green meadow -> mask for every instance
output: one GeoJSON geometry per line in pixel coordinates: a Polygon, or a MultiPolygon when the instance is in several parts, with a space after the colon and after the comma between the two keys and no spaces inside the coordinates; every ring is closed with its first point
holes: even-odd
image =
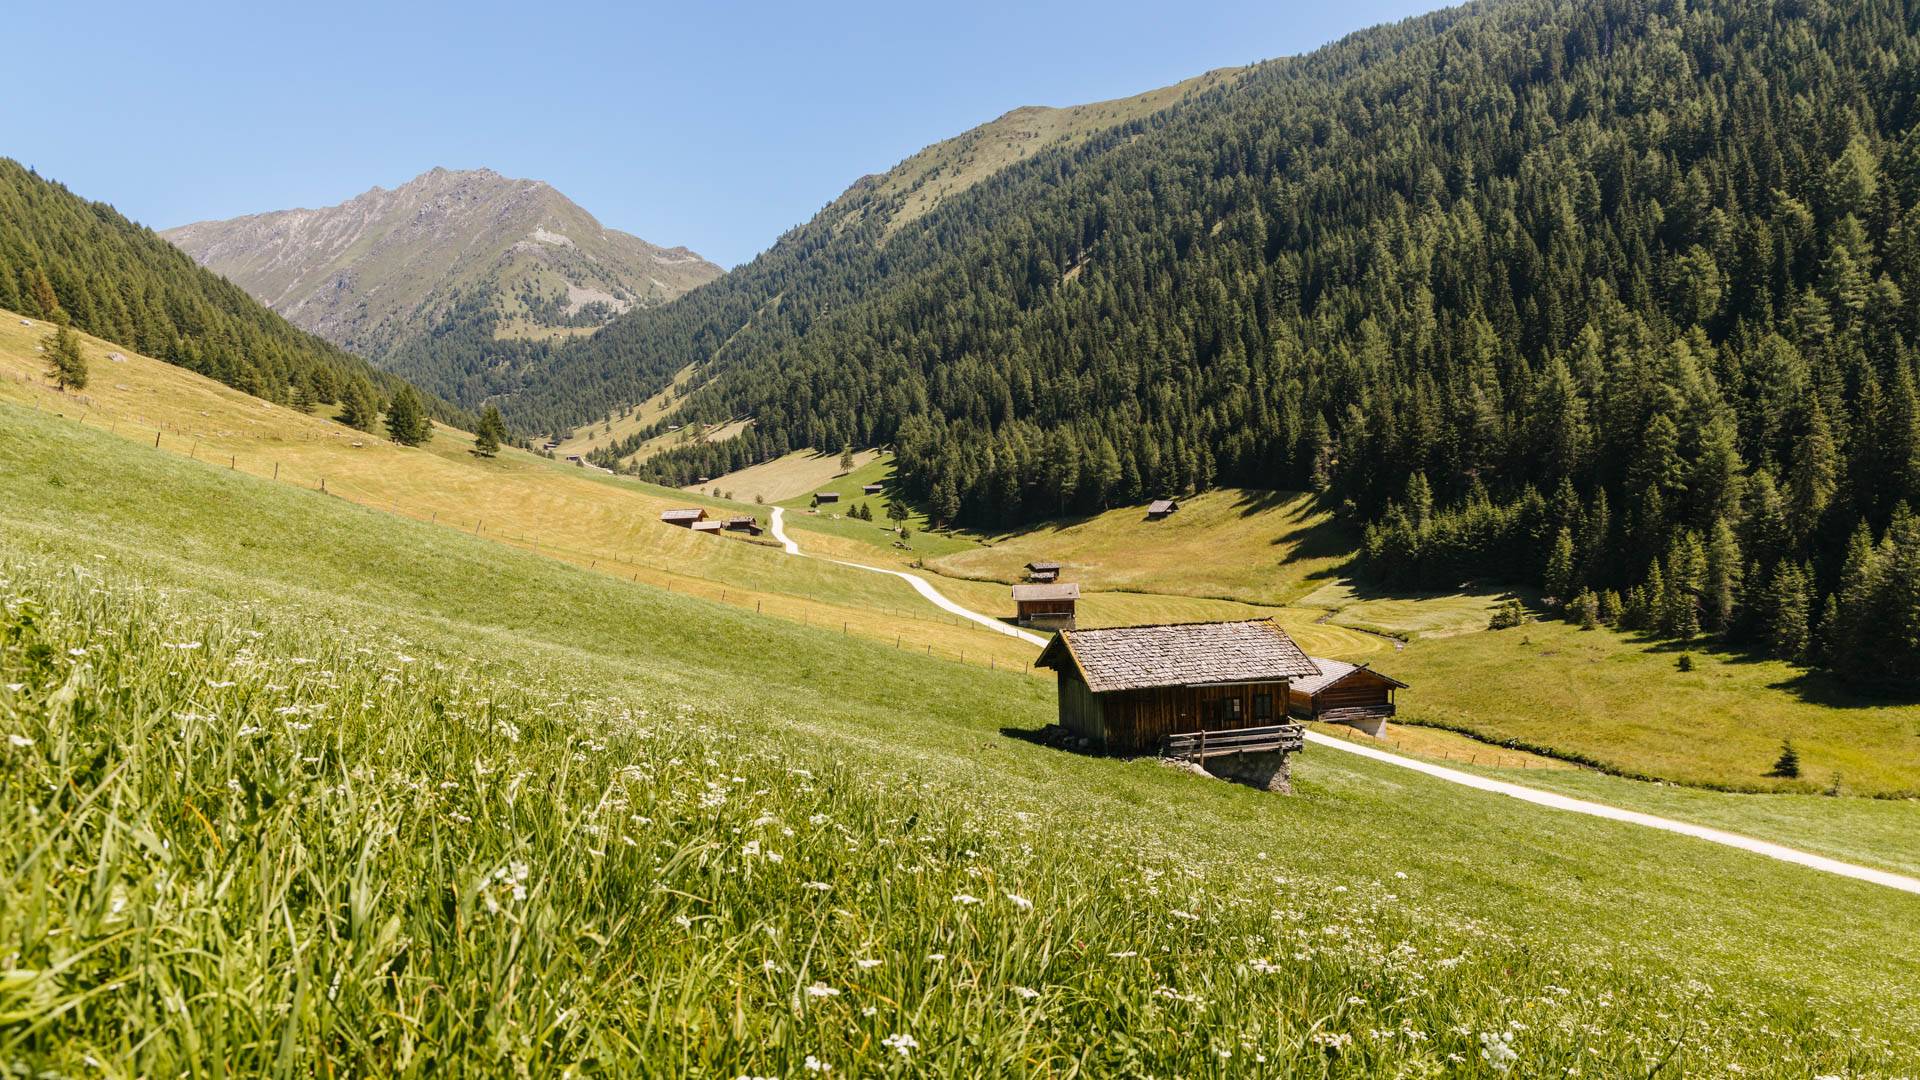
{"type": "Polygon", "coordinates": [[[1663,834],[1531,808],[1326,751],[1300,757],[1294,797],[1271,796],[1159,767],[1062,753],[1022,738],[1052,717],[1049,686],[625,581],[458,532],[141,447],[44,414],[0,404],[1,720],[6,740],[0,804],[0,1056],[38,1072],[179,1072],[808,1075],[807,1058],[840,1074],[1419,1075],[1894,1074],[1920,1066],[1918,898],[1663,834]]]}

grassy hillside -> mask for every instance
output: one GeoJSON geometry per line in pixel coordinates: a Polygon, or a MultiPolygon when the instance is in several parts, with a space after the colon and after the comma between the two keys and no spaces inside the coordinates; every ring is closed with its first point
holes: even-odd
{"type": "Polygon", "coordinates": [[[1887,1075],[1915,1067],[1917,899],[1673,837],[1541,810],[1322,752],[1302,756],[1296,797],[1278,798],[1160,768],[1059,753],[1012,736],[1049,718],[1047,687],[589,573],[476,538],[143,447],[45,414],[1,404],[0,724],[6,725],[3,865],[28,868],[0,880],[8,1055],[37,1067],[79,1072],[89,1056],[131,1073],[172,1073],[210,1055],[239,1072],[577,1071],[638,1060],[671,1074],[800,1074],[808,1054],[841,1072],[1378,1075],[1517,1068],[1521,1073],[1887,1075]]]}
{"type": "Polygon", "coordinates": [[[1563,621],[1543,621],[1513,629],[1415,641],[1393,658],[1394,674],[1422,689],[1404,696],[1406,719],[1468,731],[1488,740],[1549,748],[1618,770],[1684,783],[1754,790],[1813,792],[1835,788],[1848,794],[1920,796],[1920,704],[1860,694],[1824,674],[1789,664],[1703,646],[1666,646],[1607,629],[1584,631],[1563,621]],[[1789,739],[1801,758],[1800,779],[1767,777],[1789,739]],[[1679,671],[1678,657],[1690,654],[1693,671],[1679,671]]]}
{"type": "Polygon", "coordinates": [[[690,505],[767,517],[764,507],[718,500],[611,477],[511,449],[488,461],[473,457],[471,436],[443,426],[423,449],[403,448],[368,434],[250,397],[185,371],[89,338],[86,342],[96,378],[83,395],[61,395],[42,379],[36,331],[0,315],[0,398],[86,418],[86,422],[159,448],[294,485],[317,489],[385,511],[458,528],[632,580],[636,579],[808,623],[990,664],[1026,666],[1030,652],[1018,643],[927,607],[903,582],[826,562],[792,560],[767,543],[754,544],[734,536],[700,536],[658,522],[661,509],[690,505]]]}
{"type": "Polygon", "coordinates": [[[1020,581],[1024,564],[1035,559],[1053,559],[1067,564],[1063,576],[1091,587],[1232,598],[1262,604],[1290,603],[1351,558],[1354,543],[1308,495],[1228,488],[1181,500],[1179,512],[1159,521],[1147,521],[1144,504],[1119,508],[1086,518],[1050,522],[987,540],[985,546],[940,558],[932,565],[943,573],[1009,582],[1020,581]]]}

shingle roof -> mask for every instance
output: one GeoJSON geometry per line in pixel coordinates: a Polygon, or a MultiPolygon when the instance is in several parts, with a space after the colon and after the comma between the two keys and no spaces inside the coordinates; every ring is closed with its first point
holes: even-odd
{"type": "Polygon", "coordinates": [[[1319,670],[1284,631],[1268,619],[1242,621],[1138,626],[1063,631],[1045,648],[1037,664],[1057,669],[1072,663],[1095,693],[1156,687],[1275,681],[1314,676],[1319,670]]]}
{"type": "Polygon", "coordinates": [[[1294,681],[1290,689],[1312,694],[1341,681],[1355,672],[1363,670],[1398,687],[1405,688],[1407,684],[1366,667],[1331,659],[1312,657],[1311,662],[1319,668],[1319,674],[1294,681]]]}
{"type": "Polygon", "coordinates": [[[705,514],[704,509],[693,508],[695,509],[669,509],[661,513],[661,520],[670,522],[679,521],[700,520],[705,514]]]}
{"type": "Polygon", "coordinates": [[[1062,569],[1063,564],[1057,561],[1047,560],[1035,560],[1025,565],[1027,569],[1035,571],[1058,570],[1062,569]]]}
{"type": "Polygon", "coordinates": [[[1177,501],[1173,500],[1158,500],[1151,503],[1148,509],[1148,513],[1159,514],[1168,513],[1177,510],[1177,501]]]}
{"type": "Polygon", "coordinates": [[[1077,600],[1079,596],[1079,583],[1058,583],[1056,584],[1034,584],[1016,585],[1011,588],[1014,601],[1077,600]]]}
{"type": "Polygon", "coordinates": [[[725,527],[723,522],[712,520],[703,520],[694,522],[691,527],[693,530],[702,532],[711,531],[721,531],[725,527]]]}

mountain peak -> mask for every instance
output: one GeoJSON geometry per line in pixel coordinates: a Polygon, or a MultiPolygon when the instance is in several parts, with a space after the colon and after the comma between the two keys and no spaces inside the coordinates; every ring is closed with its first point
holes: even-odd
{"type": "Polygon", "coordinates": [[[161,234],[208,267],[218,271],[305,329],[379,362],[415,341],[448,332],[448,319],[486,320],[489,336],[538,340],[587,333],[623,310],[661,304],[719,275],[722,269],[682,248],[663,248],[603,225],[545,181],[510,178],[490,168],[453,169],[437,165],[390,190],[377,186],[337,206],[283,211],[184,226],[161,234]]]}

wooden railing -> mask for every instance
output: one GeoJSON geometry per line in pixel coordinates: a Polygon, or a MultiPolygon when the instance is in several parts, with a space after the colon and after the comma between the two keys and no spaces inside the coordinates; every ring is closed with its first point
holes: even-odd
{"type": "Polygon", "coordinates": [[[1268,726],[1209,732],[1205,731],[1168,735],[1163,745],[1162,756],[1182,760],[1203,761],[1209,757],[1252,752],[1296,752],[1302,750],[1304,730],[1300,724],[1286,723],[1268,726]]]}
{"type": "Polygon", "coordinates": [[[1380,717],[1390,717],[1395,715],[1395,707],[1391,704],[1343,707],[1325,710],[1315,718],[1328,723],[1340,723],[1358,719],[1368,719],[1380,717]]]}

